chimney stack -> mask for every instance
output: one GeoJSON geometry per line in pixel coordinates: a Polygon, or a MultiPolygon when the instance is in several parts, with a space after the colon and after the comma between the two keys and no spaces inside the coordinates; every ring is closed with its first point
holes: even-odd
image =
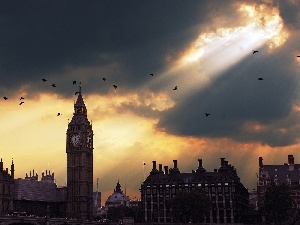
{"type": "Polygon", "coordinates": [[[288,155],[288,162],[289,166],[290,164],[294,164],[294,156],[292,155],[288,155]]]}
{"type": "Polygon", "coordinates": [[[202,168],[203,167],[202,164],[202,159],[198,159],[198,168],[202,168]]]}
{"type": "Polygon", "coordinates": [[[202,159],[198,159],[198,167],[196,171],[197,172],[205,172],[207,171],[203,168],[202,159]]]}
{"type": "Polygon", "coordinates": [[[294,169],[294,159],[293,155],[288,155],[288,159],[289,171],[293,171],[294,169]]]}
{"type": "Polygon", "coordinates": [[[164,166],[165,172],[165,174],[168,174],[168,166],[164,166]]]}
{"type": "Polygon", "coordinates": [[[174,169],[178,169],[177,166],[177,160],[173,160],[174,165],[174,169]]]}
{"type": "Polygon", "coordinates": [[[156,168],[156,161],[152,161],[153,165],[152,171],[149,173],[152,175],[160,173],[159,172],[156,168]]]}
{"type": "Polygon", "coordinates": [[[263,158],[261,157],[259,157],[259,168],[262,168],[263,166],[263,158]]]}
{"type": "Polygon", "coordinates": [[[153,166],[152,170],[156,170],[156,161],[152,161],[153,165],[153,166]]]}
{"type": "Polygon", "coordinates": [[[159,172],[162,173],[163,173],[162,166],[162,164],[159,164],[159,172]]]}

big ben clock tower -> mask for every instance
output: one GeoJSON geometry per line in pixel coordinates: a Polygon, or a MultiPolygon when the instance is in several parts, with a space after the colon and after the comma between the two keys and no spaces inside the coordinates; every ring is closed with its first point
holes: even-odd
{"type": "Polygon", "coordinates": [[[72,119],[68,126],[66,134],[67,171],[67,211],[66,213],[68,218],[75,218],[85,220],[92,219],[93,213],[93,133],[92,126],[88,120],[87,115],[87,110],[81,94],[81,86],[80,84],[78,97],[76,102],[74,105],[74,111],[72,119]]]}

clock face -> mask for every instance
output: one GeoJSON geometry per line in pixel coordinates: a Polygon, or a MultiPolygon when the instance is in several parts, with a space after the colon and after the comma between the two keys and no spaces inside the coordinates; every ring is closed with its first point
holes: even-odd
{"type": "Polygon", "coordinates": [[[81,136],[78,134],[74,134],[71,138],[71,142],[74,146],[78,146],[80,144],[81,140],[81,136]]]}

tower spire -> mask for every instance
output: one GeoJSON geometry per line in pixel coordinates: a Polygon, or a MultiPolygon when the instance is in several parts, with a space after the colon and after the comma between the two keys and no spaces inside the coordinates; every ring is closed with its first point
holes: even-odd
{"type": "Polygon", "coordinates": [[[81,95],[81,82],[80,80],[79,87],[79,95],[81,95]]]}

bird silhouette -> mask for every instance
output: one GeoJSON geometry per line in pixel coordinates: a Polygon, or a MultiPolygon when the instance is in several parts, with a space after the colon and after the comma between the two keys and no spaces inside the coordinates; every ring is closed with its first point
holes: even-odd
{"type": "Polygon", "coordinates": [[[103,78],[103,81],[106,81],[106,78],[103,78]]]}
{"type": "Polygon", "coordinates": [[[73,81],[73,85],[77,84],[76,83],[76,81],[73,81]]]}
{"type": "Polygon", "coordinates": [[[56,84],[52,84],[52,87],[56,87],[56,84]]]}
{"type": "Polygon", "coordinates": [[[151,73],[150,76],[153,76],[153,73],[151,73]]]}
{"type": "Polygon", "coordinates": [[[114,88],[117,89],[117,85],[113,85],[114,88]]]}
{"type": "Polygon", "coordinates": [[[9,98],[5,97],[2,97],[5,99],[3,100],[7,100],[9,98]]]}
{"type": "Polygon", "coordinates": [[[75,95],[79,94],[79,92],[75,92],[75,95]]]}
{"type": "Polygon", "coordinates": [[[206,118],[207,117],[210,116],[210,113],[205,113],[206,118]]]}
{"type": "Polygon", "coordinates": [[[56,115],[59,116],[63,114],[59,113],[56,115]]]}
{"type": "Polygon", "coordinates": [[[48,80],[43,78],[42,81],[45,82],[48,80]]]}
{"type": "Polygon", "coordinates": [[[253,54],[254,54],[259,52],[257,50],[253,50],[253,54]]]}
{"type": "Polygon", "coordinates": [[[263,78],[258,78],[258,80],[263,80],[263,78]]]}
{"type": "Polygon", "coordinates": [[[18,104],[21,105],[25,103],[23,101],[18,104]]]}
{"type": "Polygon", "coordinates": [[[24,99],[24,97],[21,97],[20,100],[24,99]]]}
{"type": "Polygon", "coordinates": [[[300,55],[298,55],[296,56],[300,58],[300,55]]]}
{"type": "Polygon", "coordinates": [[[176,85],[173,89],[173,90],[177,90],[177,86],[176,85]]]}

